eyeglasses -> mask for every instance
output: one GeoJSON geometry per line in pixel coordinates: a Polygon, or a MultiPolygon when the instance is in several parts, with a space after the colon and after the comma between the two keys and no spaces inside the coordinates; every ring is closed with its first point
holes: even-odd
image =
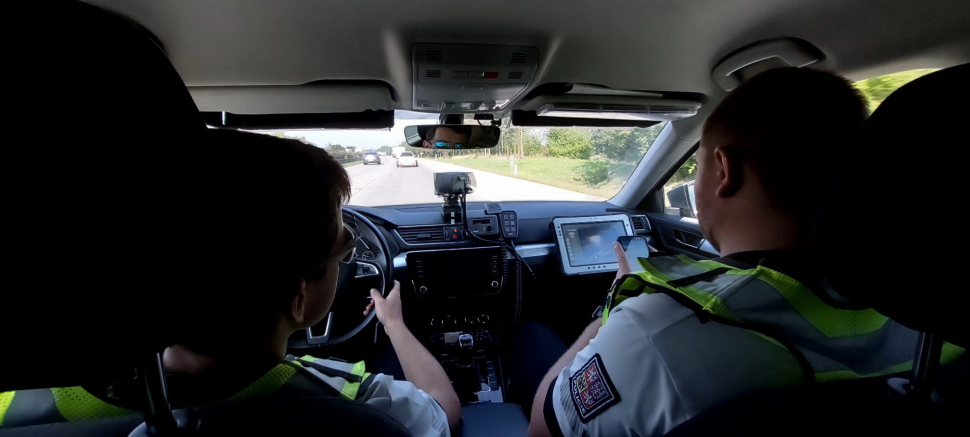
{"type": "Polygon", "coordinates": [[[355,259],[357,238],[351,228],[347,224],[343,224],[342,232],[347,242],[344,246],[330,255],[323,261],[306,270],[303,275],[304,278],[313,277],[319,278],[325,273],[329,263],[335,260],[340,263],[347,264],[355,259]]]}
{"type": "Polygon", "coordinates": [[[328,263],[334,260],[344,264],[350,263],[355,258],[356,252],[356,238],[354,232],[347,224],[343,224],[342,233],[347,241],[344,246],[330,255],[324,262],[328,263]]]}
{"type": "Polygon", "coordinates": [[[437,141],[434,143],[436,148],[452,148],[459,149],[464,147],[464,144],[460,143],[452,143],[445,141],[437,141]]]}

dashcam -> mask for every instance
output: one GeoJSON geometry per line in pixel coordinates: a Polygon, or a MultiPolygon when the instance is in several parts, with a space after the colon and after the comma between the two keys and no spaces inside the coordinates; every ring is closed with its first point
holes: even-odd
{"type": "Polygon", "coordinates": [[[434,174],[435,195],[440,196],[446,196],[462,194],[463,188],[467,187],[466,193],[469,194],[473,192],[476,185],[475,177],[473,173],[463,172],[443,172],[434,174]]]}

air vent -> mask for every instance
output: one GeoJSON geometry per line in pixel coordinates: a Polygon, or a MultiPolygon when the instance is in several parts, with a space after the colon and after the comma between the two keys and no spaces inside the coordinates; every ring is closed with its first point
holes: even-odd
{"type": "Polygon", "coordinates": [[[635,232],[648,232],[650,229],[650,225],[648,220],[646,216],[640,215],[638,216],[630,216],[632,225],[635,232]]]}
{"type": "Polygon", "coordinates": [[[426,73],[426,77],[429,78],[441,78],[441,70],[427,70],[426,73]]]}
{"type": "Polygon", "coordinates": [[[525,64],[526,62],[527,57],[525,53],[521,52],[513,52],[511,56],[511,64],[515,65],[516,64],[525,64]]]}
{"type": "Polygon", "coordinates": [[[523,72],[519,71],[512,71],[514,72],[509,72],[508,77],[508,79],[514,80],[518,80],[522,78],[523,74],[523,72]]]}
{"type": "Polygon", "coordinates": [[[398,233],[407,244],[419,244],[438,243],[445,242],[445,228],[442,226],[417,226],[413,227],[405,227],[396,229],[398,233]]]}
{"type": "Polygon", "coordinates": [[[438,50],[427,50],[425,53],[425,58],[426,62],[443,62],[443,55],[442,51],[438,50]]]}

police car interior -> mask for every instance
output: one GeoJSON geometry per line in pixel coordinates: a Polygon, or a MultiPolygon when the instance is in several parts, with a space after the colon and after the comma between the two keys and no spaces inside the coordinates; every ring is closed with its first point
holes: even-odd
{"type": "MultiPolygon", "coordinates": [[[[109,188],[140,171],[107,166],[93,150],[102,142],[177,141],[200,118],[208,128],[238,129],[303,140],[329,150],[349,171],[354,193],[342,212],[356,239],[356,259],[347,265],[331,311],[320,324],[290,336],[289,354],[365,360],[388,348],[388,339],[373,313],[362,315],[372,287],[386,293],[399,280],[405,323],[444,367],[462,404],[462,423],[454,435],[526,436],[530,403],[512,403],[517,386],[509,355],[517,330],[528,321],[541,321],[564,339],[575,339],[601,305],[618,267],[611,245],[621,239],[635,256],[650,256],[647,247],[701,261],[719,256],[699,229],[693,193],[694,155],[705,119],[730,90],[761,71],[788,66],[833,71],[872,91],[873,108],[900,85],[938,70],[961,69],[961,82],[945,85],[946,95],[921,95],[903,108],[901,137],[945,145],[930,136],[966,142],[953,128],[966,120],[966,86],[970,46],[970,4],[966,1],[715,0],[419,2],[278,0],[268,1],[93,0],[53,3],[24,15],[31,23],[20,68],[33,89],[17,91],[16,111],[50,116],[18,123],[37,136],[59,125],[42,156],[23,151],[21,172],[62,165],[65,169],[12,199],[23,206],[6,208],[23,227],[8,252],[30,254],[6,268],[48,282],[85,267],[72,281],[75,294],[57,291],[4,305],[6,315],[47,307],[52,320],[24,322],[28,332],[7,328],[17,352],[5,351],[0,400],[0,433],[93,435],[235,433],[251,430],[313,430],[321,435],[409,435],[405,429],[328,399],[272,403],[232,403],[171,411],[157,358],[172,301],[105,313],[109,299],[122,299],[105,278],[144,281],[119,270],[146,271],[129,257],[162,264],[161,254],[96,241],[86,226],[103,235],[125,224],[96,220],[109,201],[86,203],[50,184],[63,183],[109,188]],[[49,425],[14,426],[15,390],[77,386],[89,387],[134,369],[146,388],[144,411],[122,417],[65,416],[49,425]],[[79,248],[80,242],[110,252],[120,250],[110,263],[92,263],[79,248]],[[934,120],[933,135],[911,137],[929,113],[955,123],[934,120]],[[415,155],[413,169],[394,165],[403,152],[415,155]],[[381,154],[371,165],[355,165],[367,152],[381,154]],[[55,215],[71,223],[40,231],[55,215]],[[357,420],[360,427],[333,428],[343,418],[357,420]],[[90,172],[69,168],[68,162],[91,163],[90,172]],[[461,138],[442,140],[444,124],[461,138]],[[38,199],[43,196],[64,202],[59,209],[38,199]],[[58,159],[50,152],[74,148],[58,159]]],[[[942,341],[968,345],[947,298],[928,291],[916,305],[837,287],[837,291],[923,333],[912,367],[868,378],[753,394],[685,422],[672,435],[765,433],[763,414],[813,429],[837,423],[844,430],[932,427],[955,419],[954,411],[968,402],[966,358],[938,366],[942,341]]],[[[891,239],[907,227],[892,205],[869,202],[866,210],[843,210],[858,221],[839,225],[844,249],[869,254],[901,251],[891,239]]],[[[954,201],[943,182],[954,176],[942,175],[914,185],[888,184],[902,198],[923,199],[928,211],[947,211],[954,201]]],[[[938,165],[949,153],[909,147],[895,170],[854,166],[867,178],[938,165]]],[[[163,244],[164,224],[156,232],[124,227],[139,242],[163,244]]],[[[916,237],[921,251],[954,244],[941,237],[916,237]]],[[[914,278],[893,277],[894,282],[924,289],[914,278]]],[[[146,213],[168,217],[173,211],[145,207],[146,213]]],[[[835,186],[863,197],[865,190],[835,186]]],[[[156,181],[163,188],[177,174],[156,181]]]]}

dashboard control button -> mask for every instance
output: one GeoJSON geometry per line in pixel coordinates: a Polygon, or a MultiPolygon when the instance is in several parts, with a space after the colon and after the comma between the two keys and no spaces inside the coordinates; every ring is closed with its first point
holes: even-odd
{"type": "Polygon", "coordinates": [[[443,327],[444,323],[443,320],[436,318],[432,318],[430,321],[431,326],[434,328],[439,328],[443,327]]]}
{"type": "Polygon", "coordinates": [[[418,291],[419,294],[425,294],[428,292],[428,288],[427,287],[422,285],[423,286],[419,286],[418,291]]]}
{"type": "Polygon", "coordinates": [[[498,289],[500,285],[500,283],[496,280],[491,281],[491,284],[490,284],[493,289],[498,289]]]}

